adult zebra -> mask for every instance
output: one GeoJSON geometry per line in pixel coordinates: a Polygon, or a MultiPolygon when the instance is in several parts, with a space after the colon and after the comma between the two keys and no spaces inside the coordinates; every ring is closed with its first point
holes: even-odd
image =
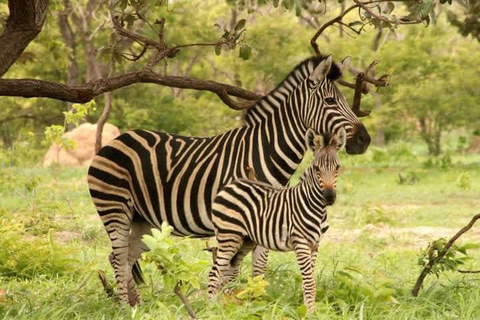
{"type": "MultiPolygon", "coordinates": [[[[253,168],[259,180],[278,186],[285,186],[302,159],[308,147],[307,132],[312,131],[317,134],[335,134],[341,127],[347,131],[346,151],[351,154],[362,154],[370,144],[370,137],[365,128],[349,107],[343,95],[334,83],[349,60],[345,59],[339,67],[332,62],[332,56],[310,58],[299,64],[274,90],[264,97],[245,113],[243,126],[216,136],[204,138],[190,137],[140,130],[126,132],[102,148],[93,160],[88,172],[88,182],[91,196],[111,240],[113,251],[109,259],[115,271],[120,301],[136,305],[140,299],[133,280],[139,280],[137,259],[147,249],[141,241],[141,236],[149,232],[151,227],[160,227],[163,220],[174,228],[173,234],[180,236],[211,237],[214,233],[211,217],[211,206],[214,198],[221,187],[234,179],[247,177],[247,167],[253,168]]],[[[267,256],[267,249],[257,248],[254,252],[254,267],[257,273],[263,272],[267,256]]]]}

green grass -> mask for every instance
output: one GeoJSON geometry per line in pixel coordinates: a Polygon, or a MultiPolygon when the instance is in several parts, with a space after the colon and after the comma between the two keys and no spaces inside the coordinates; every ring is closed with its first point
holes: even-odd
{"type": "MultiPolygon", "coordinates": [[[[313,319],[480,319],[480,275],[445,272],[438,279],[429,275],[419,297],[413,298],[410,292],[420,271],[417,262],[419,251],[430,241],[439,237],[450,237],[475,214],[480,212],[480,155],[453,155],[449,158],[428,159],[419,152],[409,152],[401,144],[385,149],[372,149],[362,157],[341,156],[342,166],[339,178],[337,203],[329,210],[330,230],[321,242],[316,272],[317,282],[317,309],[313,319]],[[401,184],[399,173],[413,178],[401,184]]],[[[97,276],[97,270],[102,269],[113,283],[113,273],[107,259],[111,249],[107,236],[90,200],[86,184],[86,168],[69,169],[63,168],[46,169],[37,167],[4,167],[0,172],[0,319],[188,319],[187,312],[177,296],[163,289],[162,281],[152,265],[144,265],[146,283],[141,289],[143,303],[135,309],[123,306],[105,294],[97,276]]],[[[231,293],[210,302],[206,296],[208,267],[197,276],[203,289],[186,293],[200,319],[299,319],[303,315],[301,277],[293,254],[271,253],[266,278],[268,284],[266,297],[252,301],[239,301],[231,293]]],[[[250,273],[251,258],[247,257],[239,279],[231,288],[243,288],[250,273]]],[[[472,258],[462,269],[480,270],[480,251],[471,250],[472,258]]],[[[197,241],[190,253],[210,261],[202,241],[197,241]]],[[[475,241],[480,233],[474,229],[459,242],[475,241]]]]}

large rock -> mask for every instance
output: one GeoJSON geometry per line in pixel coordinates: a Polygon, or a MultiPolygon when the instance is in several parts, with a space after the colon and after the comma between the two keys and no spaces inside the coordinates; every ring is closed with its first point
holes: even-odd
{"type": "MultiPolygon", "coordinates": [[[[72,131],[65,133],[63,137],[75,141],[76,148],[71,150],[67,150],[53,142],[43,159],[42,164],[45,168],[55,163],[67,166],[84,166],[89,165],[95,155],[95,141],[97,124],[83,123],[72,131]]],[[[112,124],[106,123],[103,130],[102,139],[102,146],[106,144],[118,136],[120,132],[118,128],[112,124]]]]}

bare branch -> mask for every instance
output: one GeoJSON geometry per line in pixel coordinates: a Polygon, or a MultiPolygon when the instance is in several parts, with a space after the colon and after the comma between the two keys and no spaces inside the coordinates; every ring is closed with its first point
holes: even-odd
{"type": "Polygon", "coordinates": [[[312,38],[310,42],[310,43],[314,50],[317,55],[321,55],[321,51],[320,51],[317,43],[316,42],[319,36],[330,26],[342,20],[344,16],[354,9],[360,7],[358,6],[360,5],[356,4],[351,6],[344,11],[338,16],[330,20],[321,26],[319,29],[312,38]]]}
{"type": "Polygon", "coordinates": [[[473,274],[480,273],[480,270],[464,270],[458,269],[457,271],[460,273],[469,274],[473,274]]]}
{"type": "MultiPolygon", "coordinates": [[[[119,35],[124,37],[127,38],[131,39],[145,47],[150,48],[159,48],[159,43],[151,39],[134,32],[126,30],[121,26],[120,19],[118,16],[113,16],[112,14],[112,20],[114,28],[119,35]]],[[[159,49],[163,49],[165,48],[161,48],[159,49]]]]}
{"type": "Polygon", "coordinates": [[[191,318],[192,319],[196,319],[196,315],[191,305],[188,300],[183,294],[181,291],[181,289],[179,283],[177,283],[173,290],[176,295],[180,298],[182,302],[185,306],[191,318]]]}

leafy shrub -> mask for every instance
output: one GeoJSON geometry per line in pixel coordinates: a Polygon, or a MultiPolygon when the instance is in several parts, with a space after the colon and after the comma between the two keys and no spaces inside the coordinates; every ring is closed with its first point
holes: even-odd
{"type": "Polygon", "coordinates": [[[413,185],[419,182],[421,180],[420,179],[416,173],[415,171],[408,171],[404,173],[399,171],[397,179],[397,184],[402,185],[413,185]]]}
{"type": "Polygon", "coordinates": [[[457,179],[457,185],[460,189],[465,190],[469,190],[471,187],[470,174],[467,172],[464,172],[460,173],[457,179]]]}
{"type": "Polygon", "coordinates": [[[374,277],[368,277],[361,268],[354,266],[348,266],[334,273],[333,281],[333,287],[327,288],[327,290],[322,289],[317,292],[317,295],[322,296],[341,313],[345,314],[349,310],[353,310],[357,304],[363,301],[371,302],[375,304],[388,306],[398,301],[394,298],[395,290],[393,286],[394,281],[383,274],[375,274],[374,277]]]}
{"type": "Polygon", "coordinates": [[[199,273],[205,269],[209,262],[195,258],[186,254],[193,240],[186,238],[172,238],[170,235],[173,230],[166,222],[162,223],[161,231],[157,229],[152,229],[152,235],[144,235],[142,240],[151,250],[143,255],[146,261],[154,264],[159,270],[164,282],[165,287],[172,291],[177,285],[183,288],[190,286],[196,289],[200,289],[199,277],[199,273]]]}
{"type": "Polygon", "coordinates": [[[0,257],[0,276],[10,278],[27,279],[31,279],[42,276],[47,278],[62,275],[70,271],[75,270],[74,266],[76,261],[68,250],[63,247],[56,245],[53,241],[51,234],[49,234],[48,241],[31,237],[22,236],[23,232],[22,228],[18,225],[12,225],[2,224],[0,227],[0,257]]]}
{"type": "Polygon", "coordinates": [[[444,156],[438,157],[432,157],[428,158],[423,164],[423,167],[428,169],[433,168],[449,169],[453,164],[452,158],[449,152],[448,152],[443,155],[444,156]]]}

